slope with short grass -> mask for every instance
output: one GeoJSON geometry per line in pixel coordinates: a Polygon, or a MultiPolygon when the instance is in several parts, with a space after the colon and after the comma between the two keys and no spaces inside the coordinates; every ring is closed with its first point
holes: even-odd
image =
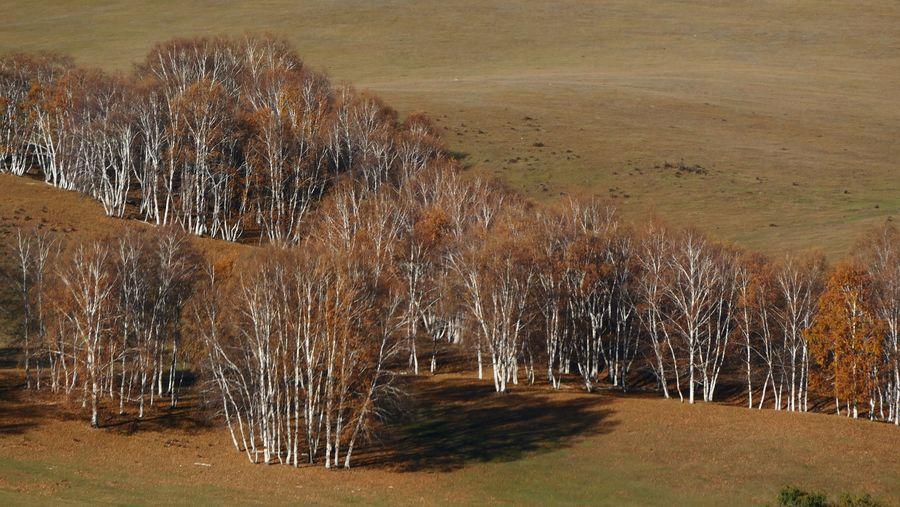
{"type": "Polygon", "coordinates": [[[817,247],[836,257],[848,253],[860,229],[900,212],[900,96],[900,5],[889,0],[716,3],[685,1],[616,0],[605,2],[498,1],[264,1],[152,2],[110,1],[73,4],[58,0],[0,1],[5,23],[0,31],[0,51],[58,50],[75,57],[77,62],[122,70],[143,57],[153,43],[170,37],[268,31],[290,39],[311,66],[328,71],[333,78],[370,88],[404,112],[424,109],[441,121],[448,142],[477,173],[497,175],[536,199],[551,200],[575,193],[611,199],[631,218],[655,213],[678,225],[697,225],[716,237],[772,253],[817,247]],[[696,173],[673,170],[679,163],[704,169],[696,173]]]}
{"type": "MultiPolygon", "coordinates": [[[[582,393],[573,379],[562,392],[552,392],[543,386],[515,386],[509,395],[495,395],[489,381],[479,382],[465,364],[445,367],[446,373],[407,379],[408,410],[394,420],[378,444],[359,457],[358,468],[332,473],[320,468],[252,465],[232,448],[226,429],[201,415],[196,392],[189,393],[177,410],[156,409],[140,422],[132,415],[105,421],[101,430],[90,430],[77,399],[69,403],[24,391],[14,349],[8,347],[15,302],[5,301],[6,331],[0,330],[0,465],[0,499],[13,504],[46,504],[50,502],[209,504],[285,503],[466,504],[503,503],[528,504],[562,503],[632,505],[690,504],[695,505],[756,504],[772,502],[783,485],[793,484],[830,493],[868,492],[884,502],[900,503],[899,433],[894,426],[826,415],[751,410],[719,404],[687,405],[652,394],[582,393]]],[[[75,239],[113,233],[127,222],[102,217],[101,206],[77,194],[55,189],[36,181],[0,175],[0,241],[7,243],[16,227],[35,223],[75,239]]],[[[208,253],[246,247],[198,239],[208,253]]]]}
{"type": "MultiPolygon", "coordinates": [[[[630,218],[655,213],[678,225],[696,224],[714,236],[772,253],[819,247],[836,257],[848,253],[859,229],[900,213],[900,45],[900,5],[889,0],[722,3],[641,0],[600,2],[348,1],[69,2],[0,0],[0,51],[57,50],[73,56],[81,63],[122,70],[143,57],[152,43],[172,37],[270,31],[292,40],[311,66],[373,90],[404,113],[425,109],[437,119],[448,143],[473,173],[499,176],[534,199],[551,200],[579,193],[613,200],[630,218]]],[[[785,483],[834,493],[867,491],[886,503],[900,503],[900,434],[892,426],[817,414],[794,414],[709,404],[689,406],[651,396],[560,392],[522,386],[502,397],[464,371],[412,381],[410,413],[350,472],[254,466],[232,450],[225,430],[194,415],[190,405],[172,413],[161,411],[144,422],[90,430],[77,407],[31,396],[21,390],[14,349],[0,352],[0,499],[17,504],[52,502],[171,503],[510,503],[699,504],[770,503],[785,483]]],[[[75,239],[114,233],[124,222],[103,217],[101,207],[83,196],[52,189],[37,181],[0,174],[0,242],[7,245],[15,226],[41,225],[75,239]]],[[[2,293],[0,344],[8,344],[16,316],[10,293],[2,293]]],[[[206,251],[230,250],[236,246],[198,239],[206,251]]]]}
{"type": "Polygon", "coordinates": [[[605,393],[589,395],[574,391],[548,393],[548,389],[520,387],[507,396],[494,394],[490,386],[467,375],[442,375],[419,380],[409,388],[415,400],[407,423],[394,426],[389,439],[392,451],[361,456],[360,465],[351,471],[330,472],[321,468],[251,465],[242,454],[233,451],[225,428],[190,422],[190,411],[159,414],[140,423],[91,430],[82,418],[73,419],[74,408],[28,399],[4,369],[0,393],[5,407],[0,422],[0,497],[14,504],[45,504],[52,500],[123,503],[284,503],[471,504],[498,503],[531,504],[562,503],[624,505],[748,505],[772,502],[783,485],[794,484],[831,493],[866,492],[890,504],[900,501],[900,466],[895,458],[900,436],[893,426],[818,414],[790,414],[709,404],[687,405],[654,397],[621,397],[605,393]]]}

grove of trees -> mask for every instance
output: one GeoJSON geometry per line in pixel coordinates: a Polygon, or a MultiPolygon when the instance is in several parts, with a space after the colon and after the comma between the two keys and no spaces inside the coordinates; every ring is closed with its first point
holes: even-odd
{"type": "Polygon", "coordinates": [[[16,266],[12,279],[22,304],[21,342],[27,387],[63,393],[90,407],[92,426],[100,425],[102,410],[144,414],[145,405],[177,403],[186,377],[198,375],[205,397],[227,424],[234,446],[253,462],[350,466],[353,450],[367,440],[400,396],[397,375],[441,371],[439,350],[451,350],[469,358],[474,376],[490,376],[497,392],[504,393],[520,382],[625,390],[650,387],[686,402],[715,401],[723,383],[742,387],[748,407],[793,411],[827,410],[900,424],[900,233],[890,221],[866,233],[852,257],[831,267],[820,254],[792,254],[776,260],[654,221],[632,226],[622,221],[611,207],[586,199],[538,207],[496,183],[461,174],[427,117],[415,113],[403,121],[375,96],[332,86],[324,76],[307,69],[286,42],[266,37],[178,40],[158,45],[132,73],[118,77],[79,68],[62,57],[13,55],[0,59],[1,171],[39,176],[50,184],[92,195],[113,216],[141,219],[160,228],[128,228],[116,237],[67,243],[40,230],[19,231],[10,250],[16,266]],[[245,254],[206,259],[195,249],[189,234],[264,244],[245,254]]]}

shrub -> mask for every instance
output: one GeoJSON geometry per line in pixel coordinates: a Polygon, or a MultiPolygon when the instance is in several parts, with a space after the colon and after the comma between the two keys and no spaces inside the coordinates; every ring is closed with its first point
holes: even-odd
{"type": "Polygon", "coordinates": [[[831,506],[840,507],[877,507],[881,505],[867,493],[860,495],[855,495],[848,493],[843,493],[835,504],[828,502],[825,494],[820,492],[810,492],[794,486],[786,486],[779,492],[778,505],[784,507],[827,507],[831,506]]]}
{"type": "Polygon", "coordinates": [[[877,507],[882,505],[874,499],[867,493],[860,495],[856,495],[845,493],[841,495],[837,505],[841,507],[877,507]]]}
{"type": "Polygon", "coordinates": [[[778,505],[785,507],[827,507],[828,505],[825,494],[818,492],[811,492],[792,486],[786,486],[779,492],[778,505]]]}

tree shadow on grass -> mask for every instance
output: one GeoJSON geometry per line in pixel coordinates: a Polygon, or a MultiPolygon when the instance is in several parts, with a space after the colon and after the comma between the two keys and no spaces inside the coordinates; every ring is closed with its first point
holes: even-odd
{"type": "MultiPolygon", "coordinates": [[[[0,436],[19,434],[24,433],[30,429],[36,427],[47,415],[50,411],[47,407],[33,403],[25,398],[31,393],[25,390],[24,378],[15,370],[9,369],[0,369],[0,436]]],[[[5,349],[0,349],[0,363],[4,364],[10,360],[15,365],[16,349],[5,349]]]]}
{"type": "Polygon", "coordinates": [[[124,414],[118,414],[117,407],[106,407],[100,427],[107,430],[128,434],[140,432],[165,432],[171,430],[177,430],[190,434],[221,425],[210,415],[202,403],[202,397],[197,388],[198,380],[195,374],[189,371],[178,370],[180,380],[176,406],[172,407],[168,393],[161,397],[157,396],[153,405],[149,405],[149,394],[146,395],[144,417],[138,417],[139,411],[135,401],[126,404],[124,414]]]}
{"type": "MultiPolygon", "coordinates": [[[[78,421],[88,427],[90,419],[90,409],[81,403],[82,397],[76,394],[68,397],[61,394],[53,394],[46,390],[39,391],[26,389],[23,370],[9,367],[18,364],[21,352],[14,348],[0,348],[0,436],[20,434],[49,421],[78,421]]],[[[200,394],[193,389],[196,378],[188,372],[179,372],[184,378],[183,385],[184,391],[176,407],[170,407],[169,397],[157,398],[153,406],[146,404],[144,418],[138,418],[138,407],[132,403],[127,404],[124,414],[118,414],[118,402],[105,398],[101,401],[99,416],[101,430],[132,434],[140,431],[161,432],[176,429],[189,433],[198,432],[216,426],[216,421],[208,416],[201,404],[200,394]]]]}
{"type": "Polygon", "coordinates": [[[530,454],[555,450],[572,445],[577,439],[610,431],[616,424],[610,420],[609,398],[595,395],[575,395],[541,392],[537,390],[513,387],[510,394],[496,394],[491,383],[478,383],[465,379],[444,378],[438,381],[418,380],[413,382],[412,406],[402,422],[397,423],[382,443],[380,453],[376,450],[360,458],[358,465],[369,464],[406,472],[419,471],[451,471],[473,463],[514,461],[530,454]]]}
{"type": "Polygon", "coordinates": [[[176,407],[170,407],[168,397],[161,400],[153,407],[146,406],[144,418],[138,417],[137,408],[133,406],[129,406],[123,415],[107,413],[100,426],[103,429],[130,435],[140,432],[164,432],[172,430],[178,430],[187,434],[191,434],[212,428],[217,426],[216,422],[205,416],[197,404],[196,394],[188,394],[181,397],[176,407]]]}
{"type": "MultiPolygon", "coordinates": [[[[17,347],[4,347],[0,349],[0,370],[10,370],[15,368],[20,364],[21,349],[17,347]]],[[[10,387],[5,383],[0,385],[0,389],[4,389],[10,387]]]]}

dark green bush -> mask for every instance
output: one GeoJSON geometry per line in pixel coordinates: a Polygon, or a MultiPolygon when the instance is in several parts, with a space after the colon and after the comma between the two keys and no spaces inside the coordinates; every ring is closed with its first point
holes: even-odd
{"type": "Polygon", "coordinates": [[[810,492],[794,486],[786,486],[779,492],[778,501],[778,505],[784,507],[878,507],[882,505],[872,498],[870,494],[855,495],[847,493],[842,494],[836,503],[832,503],[828,502],[826,495],[820,492],[810,492]]]}
{"type": "Polygon", "coordinates": [[[861,495],[854,495],[847,493],[841,494],[841,496],[837,505],[841,507],[879,507],[881,504],[872,498],[870,494],[866,493],[861,495]]]}
{"type": "Polygon", "coordinates": [[[828,507],[827,499],[825,494],[817,492],[809,492],[793,486],[786,486],[780,491],[778,499],[778,505],[785,507],[828,507]]]}

